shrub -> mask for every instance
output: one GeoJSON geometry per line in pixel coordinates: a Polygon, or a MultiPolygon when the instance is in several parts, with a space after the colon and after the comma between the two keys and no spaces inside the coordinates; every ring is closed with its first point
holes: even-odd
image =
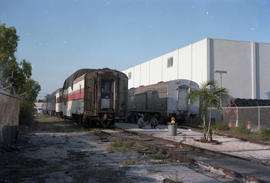
{"type": "Polygon", "coordinates": [[[223,130],[224,131],[229,130],[229,128],[226,124],[222,122],[219,122],[217,123],[213,125],[212,124],[212,129],[215,130],[223,130]]]}
{"type": "Polygon", "coordinates": [[[240,134],[250,134],[250,130],[246,129],[245,126],[241,125],[237,126],[239,127],[233,127],[231,130],[232,132],[240,134]]]}
{"type": "Polygon", "coordinates": [[[265,128],[267,129],[262,129],[259,134],[259,136],[260,136],[264,138],[270,139],[270,128],[265,128]]]}
{"type": "Polygon", "coordinates": [[[19,121],[20,125],[28,125],[32,124],[34,118],[33,117],[34,112],[33,110],[34,108],[32,103],[27,101],[23,100],[20,105],[20,110],[19,121]]]}

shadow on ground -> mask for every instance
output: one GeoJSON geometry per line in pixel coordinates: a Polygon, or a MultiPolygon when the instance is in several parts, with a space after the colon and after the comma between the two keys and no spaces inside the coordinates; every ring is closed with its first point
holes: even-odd
{"type": "Polygon", "coordinates": [[[110,142],[102,140],[95,133],[95,129],[85,129],[71,121],[64,121],[58,118],[44,117],[38,117],[34,125],[23,130],[20,134],[18,144],[18,148],[11,150],[13,151],[0,150],[0,182],[58,182],[78,182],[82,183],[87,182],[142,182],[155,182],[156,180],[151,178],[138,175],[127,176],[125,171],[129,168],[119,166],[124,159],[125,157],[120,154],[114,153],[108,153],[105,149],[109,146],[110,142]]]}

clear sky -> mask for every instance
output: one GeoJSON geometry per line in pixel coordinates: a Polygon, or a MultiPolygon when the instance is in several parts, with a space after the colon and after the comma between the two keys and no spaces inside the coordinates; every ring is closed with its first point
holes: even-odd
{"type": "Polygon", "coordinates": [[[122,71],[130,67],[208,37],[226,39],[262,42],[270,42],[270,0],[0,0],[0,24],[4,23],[8,26],[15,26],[20,39],[16,56],[20,62],[23,58],[32,63],[33,69],[33,78],[41,84],[42,89],[40,97],[52,92],[62,86],[65,79],[72,73],[81,68],[101,68],[108,67],[122,71]]]}

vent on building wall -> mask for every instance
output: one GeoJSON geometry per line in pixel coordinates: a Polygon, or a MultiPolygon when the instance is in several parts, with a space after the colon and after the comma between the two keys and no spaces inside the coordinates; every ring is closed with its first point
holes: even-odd
{"type": "Polygon", "coordinates": [[[174,66],[173,65],[173,57],[169,57],[171,58],[168,58],[167,63],[167,68],[174,66]]]}
{"type": "Polygon", "coordinates": [[[131,79],[132,75],[132,73],[130,71],[128,74],[128,79],[131,79]]]}

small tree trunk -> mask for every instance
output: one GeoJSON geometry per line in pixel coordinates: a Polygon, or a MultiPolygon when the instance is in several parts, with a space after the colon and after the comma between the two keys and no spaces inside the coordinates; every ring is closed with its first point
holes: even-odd
{"type": "Polygon", "coordinates": [[[205,128],[206,125],[205,114],[203,117],[203,125],[205,128]]]}
{"type": "Polygon", "coordinates": [[[211,123],[212,109],[212,105],[210,108],[210,113],[209,118],[210,116],[208,127],[207,139],[208,141],[212,141],[212,133],[210,134],[211,127],[211,123]]]}
{"type": "Polygon", "coordinates": [[[211,128],[209,134],[210,142],[213,141],[212,134],[212,130],[211,128]]]}
{"type": "Polygon", "coordinates": [[[203,132],[203,137],[206,142],[207,140],[207,131],[206,127],[204,127],[203,132]]]}
{"type": "Polygon", "coordinates": [[[206,133],[207,135],[206,125],[205,114],[203,117],[203,137],[205,141],[207,140],[206,133]]]}

